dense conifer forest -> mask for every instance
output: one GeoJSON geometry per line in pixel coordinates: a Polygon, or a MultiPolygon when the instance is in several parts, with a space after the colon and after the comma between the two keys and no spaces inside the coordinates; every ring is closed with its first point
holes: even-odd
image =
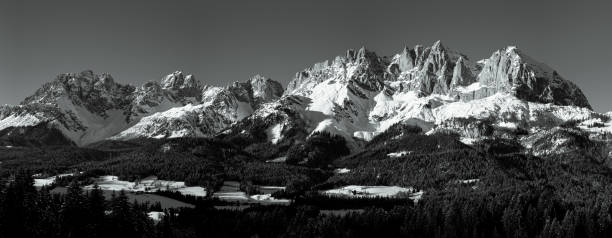
{"type": "Polygon", "coordinates": [[[486,139],[470,146],[460,142],[456,134],[443,132],[427,135],[415,127],[397,125],[364,144],[364,150],[349,154],[342,139],[326,133],[320,133],[289,148],[287,163],[270,163],[260,155],[247,152],[221,139],[177,139],[134,141],[117,146],[116,142],[111,146],[102,143],[86,148],[68,147],[4,148],[0,156],[3,182],[0,191],[0,237],[374,237],[612,237],[612,177],[610,169],[585,151],[579,151],[567,156],[535,156],[510,139],[486,139]],[[274,193],[273,197],[293,199],[288,206],[254,205],[238,209],[218,209],[228,204],[211,197],[196,198],[168,192],[157,193],[195,206],[193,207],[162,209],[160,205],[133,202],[123,193],[116,192],[109,200],[103,197],[100,190],[83,191],[80,186],[92,183],[93,176],[114,174],[123,179],[133,181],[152,175],[206,187],[210,191],[217,191],[225,180],[239,181],[244,192],[252,190],[254,184],[286,186],[285,190],[274,193]],[[410,187],[425,193],[420,200],[414,201],[403,195],[390,198],[350,198],[325,196],[318,191],[354,184],[410,187]],[[43,176],[82,171],[74,176],[59,178],[51,187],[33,188],[33,175],[43,176]],[[66,193],[51,193],[53,185],[69,187],[66,193]],[[160,220],[152,220],[147,214],[154,211],[164,214],[160,220]],[[334,173],[334,168],[349,168],[351,173],[334,173]],[[396,157],[388,155],[401,151],[396,157]]]}
{"type": "Polygon", "coordinates": [[[200,200],[195,208],[171,209],[165,210],[162,220],[155,221],[148,218],[147,211],[161,211],[158,205],[130,203],[122,191],[106,202],[99,190],[84,191],[72,183],[65,195],[51,194],[47,188],[34,189],[30,173],[21,171],[2,187],[0,195],[0,236],[5,237],[255,237],[468,237],[610,237],[612,233],[612,203],[609,194],[595,195],[586,200],[569,202],[558,196],[553,187],[544,185],[525,188],[512,188],[496,191],[476,191],[468,186],[459,186],[450,191],[435,191],[418,202],[414,203],[399,199],[367,199],[344,201],[340,198],[305,196],[289,206],[255,206],[242,210],[218,210],[211,206],[215,203],[200,200]],[[357,211],[350,210],[346,214],[336,215],[324,211],[330,205],[347,203],[364,208],[357,211]]]}

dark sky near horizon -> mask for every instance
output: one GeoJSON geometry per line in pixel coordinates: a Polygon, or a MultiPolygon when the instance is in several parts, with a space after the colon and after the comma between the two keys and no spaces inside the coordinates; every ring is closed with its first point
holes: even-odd
{"type": "Polygon", "coordinates": [[[516,45],[530,56],[555,68],[561,75],[579,85],[597,111],[612,111],[612,68],[610,60],[612,56],[612,4],[605,1],[532,0],[394,1],[353,0],[339,1],[303,0],[211,1],[107,0],[103,1],[77,0],[0,0],[0,104],[16,104],[59,73],[80,71],[90,69],[97,73],[110,72],[117,82],[138,85],[150,80],[158,80],[163,76],[179,69],[208,84],[225,85],[233,81],[243,81],[255,74],[261,74],[286,84],[299,71],[315,63],[343,54],[347,49],[365,46],[381,55],[392,55],[406,45],[411,47],[417,44],[429,45],[440,39],[446,46],[468,55],[473,61],[489,57],[493,51],[509,45],[516,45]]]}

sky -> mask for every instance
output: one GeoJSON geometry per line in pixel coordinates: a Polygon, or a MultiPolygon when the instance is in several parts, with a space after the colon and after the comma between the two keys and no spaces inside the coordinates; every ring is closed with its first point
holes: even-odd
{"type": "Polygon", "coordinates": [[[458,0],[441,1],[303,0],[212,1],[168,0],[95,0],[0,0],[0,104],[16,104],[60,73],[77,72],[90,69],[97,73],[111,73],[117,82],[137,85],[160,78],[179,69],[208,84],[222,86],[235,81],[244,81],[256,74],[267,76],[286,85],[296,73],[318,62],[344,54],[347,49],[365,47],[382,55],[393,55],[406,46],[412,47],[417,44],[430,45],[440,39],[444,45],[467,55],[474,61],[488,57],[496,50],[509,45],[515,45],[533,58],[554,67],[563,77],[576,83],[583,91],[597,112],[612,111],[612,68],[609,63],[612,58],[612,4],[605,1],[531,0],[458,0]]]}

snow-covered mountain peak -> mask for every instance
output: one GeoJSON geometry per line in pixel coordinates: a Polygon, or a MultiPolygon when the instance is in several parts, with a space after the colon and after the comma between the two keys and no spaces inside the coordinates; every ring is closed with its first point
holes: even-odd
{"type": "Polygon", "coordinates": [[[530,57],[516,47],[506,47],[495,52],[487,59],[474,63],[466,56],[437,41],[430,46],[405,47],[392,57],[380,56],[364,47],[357,50],[351,49],[333,59],[317,63],[297,73],[285,91],[280,83],[260,75],[224,87],[204,85],[193,76],[180,71],[174,72],[157,81],[150,81],[138,87],[116,83],[112,76],[88,71],[59,75],[55,80],[44,85],[19,106],[0,107],[0,128],[38,126],[56,128],[79,146],[108,138],[129,139],[144,137],[211,136],[223,130],[239,133],[246,129],[267,128],[264,134],[274,135],[274,143],[289,137],[299,140],[315,131],[325,131],[344,136],[354,147],[361,140],[367,140],[397,123],[416,125],[426,130],[434,128],[468,128],[460,133],[482,135],[483,123],[495,127],[509,127],[519,131],[559,125],[568,120],[595,120],[606,125],[611,115],[593,113],[586,98],[575,84],[562,78],[556,71],[530,57]]]}
{"type": "Polygon", "coordinates": [[[451,49],[438,41],[429,47],[417,46],[411,49],[406,47],[391,57],[382,57],[364,48],[357,50],[348,50],[345,55],[337,56],[331,64],[327,61],[320,62],[296,74],[295,78],[290,82],[284,95],[278,102],[297,102],[289,106],[276,103],[267,104],[235,128],[226,130],[231,134],[245,130],[244,125],[251,123],[260,124],[276,132],[273,141],[292,136],[285,131],[305,130],[309,133],[325,131],[345,137],[349,143],[357,143],[358,139],[368,140],[396,123],[416,125],[425,130],[436,128],[457,130],[460,134],[476,136],[489,135],[490,128],[501,128],[520,133],[524,130],[537,130],[557,126],[566,121],[605,117],[590,110],[588,102],[578,87],[560,76],[557,72],[530,57],[515,47],[507,47],[494,52],[490,58],[474,63],[467,56],[451,49]]]}

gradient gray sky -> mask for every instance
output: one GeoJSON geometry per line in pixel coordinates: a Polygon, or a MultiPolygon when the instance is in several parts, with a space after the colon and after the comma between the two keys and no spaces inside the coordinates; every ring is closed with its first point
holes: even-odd
{"type": "Polygon", "coordinates": [[[317,62],[343,54],[347,49],[365,46],[381,55],[393,55],[405,45],[412,46],[416,44],[430,45],[438,39],[448,46],[469,56],[473,60],[489,57],[493,51],[508,45],[516,45],[532,57],[557,69],[565,78],[573,81],[581,87],[597,111],[612,111],[612,87],[610,59],[612,59],[612,4],[601,1],[468,0],[434,1],[378,1],[366,0],[328,1],[310,0],[205,1],[111,0],[100,1],[78,0],[0,0],[0,104],[15,104],[60,73],[91,69],[98,73],[110,72],[118,82],[139,85],[150,80],[159,80],[162,76],[179,69],[195,75],[199,80],[212,85],[224,85],[232,81],[243,81],[255,74],[262,74],[286,84],[297,72],[317,62]]]}

